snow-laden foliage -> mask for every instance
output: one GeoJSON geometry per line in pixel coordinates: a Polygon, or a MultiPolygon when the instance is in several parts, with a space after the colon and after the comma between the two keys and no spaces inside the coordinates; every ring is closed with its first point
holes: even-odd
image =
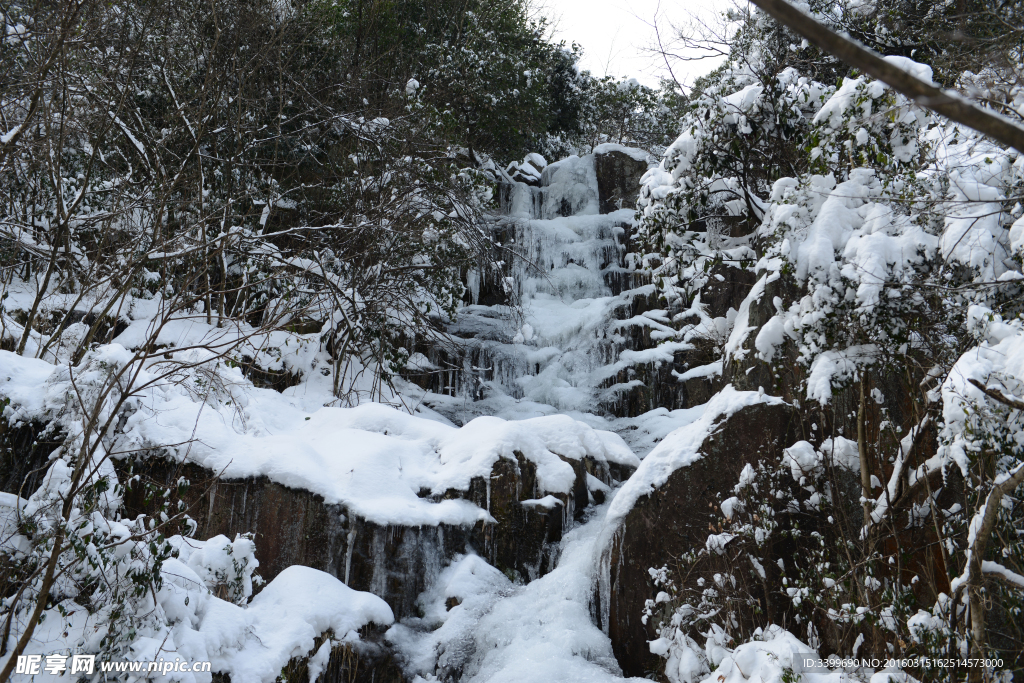
{"type": "MultiPolygon", "coordinates": [[[[720,262],[750,271],[757,280],[740,307],[720,322],[728,337],[722,345],[727,378],[750,377],[807,411],[811,432],[777,464],[761,463],[720,506],[722,520],[703,546],[652,575],[662,593],[649,603],[646,618],[661,620],[659,652],[680,668],[677,680],[700,680],[712,664],[690,653],[697,634],[720,629],[738,642],[752,637],[737,615],[768,614],[772,601],[789,602],[809,643],[851,656],[858,651],[935,656],[955,651],[966,657],[1017,651],[1023,635],[1018,626],[1023,594],[1019,492],[1024,476],[1020,355],[1022,308],[1021,196],[1024,189],[1024,161],[1017,151],[999,147],[930,113],[866,76],[846,75],[834,89],[795,67],[766,82],[753,77],[750,63],[735,58],[704,86],[661,164],[646,175],[639,206],[641,244],[633,263],[654,275],[662,293],[681,312],[698,305],[710,269],[720,262]],[[765,572],[770,557],[786,556],[785,547],[802,551],[765,572]],[[790,157],[758,175],[759,164],[785,155],[790,157]],[[857,639],[859,624],[870,624],[872,636],[857,639]]],[[[903,57],[887,59],[927,82],[933,69],[903,57]]]]}
{"type": "Polygon", "coordinates": [[[745,235],[764,215],[773,182],[782,175],[802,168],[795,142],[808,133],[809,121],[831,91],[790,69],[762,80],[743,68],[700,93],[683,120],[683,133],[666,150],[662,164],[645,175],[638,203],[640,218],[638,237],[644,247],[637,265],[650,270],[668,294],[678,287],[695,291],[705,280],[701,277],[715,260],[743,263],[755,255],[745,244],[733,247],[732,237],[745,235]]]}
{"type": "Polygon", "coordinates": [[[353,361],[386,378],[404,362],[401,340],[410,327],[453,312],[463,296],[458,273],[486,241],[477,223],[489,196],[474,171],[460,168],[438,133],[440,122],[414,106],[391,119],[355,100],[361,85],[347,83],[338,61],[346,45],[318,24],[315,5],[278,18],[274,3],[244,3],[230,11],[198,5],[193,12],[182,5],[109,7],[84,1],[32,17],[40,28],[59,27],[4,49],[10,79],[30,90],[5,89],[2,105],[8,128],[3,161],[3,238],[13,258],[5,272],[4,337],[12,348],[45,358],[80,321],[86,325],[66,351],[77,362],[93,342],[110,340],[117,319],[130,318],[139,298],[211,324],[317,331],[332,353],[336,395],[349,392],[344,374],[353,361]],[[38,64],[32,55],[60,49],[63,40],[74,46],[61,61],[38,64]]]}

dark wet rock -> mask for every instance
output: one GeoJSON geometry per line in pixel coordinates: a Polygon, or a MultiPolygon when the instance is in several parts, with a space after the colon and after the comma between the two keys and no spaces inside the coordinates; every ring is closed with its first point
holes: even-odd
{"type": "MultiPolygon", "coordinates": [[[[721,357],[713,341],[702,338],[696,338],[691,341],[692,349],[674,352],[672,360],[635,365],[624,369],[606,381],[603,386],[607,391],[602,407],[620,417],[634,417],[657,408],[672,410],[691,407],[705,403],[724,386],[720,372],[704,374],[683,379],[686,372],[715,363],[721,357]]],[[[648,339],[637,344],[638,349],[649,348],[656,345],[648,339]]]]}
{"type": "Polygon", "coordinates": [[[302,379],[302,374],[298,372],[291,372],[282,369],[276,370],[261,367],[252,357],[244,356],[238,364],[243,374],[256,387],[272,389],[281,393],[286,389],[299,384],[302,379]]]}
{"type": "Polygon", "coordinates": [[[805,377],[805,368],[797,362],[798,352],[796,343],[787,336],[782,345],[775,349],[775,355],[770,363],[758,358],[754,348],[754,342],[761,327],[778,313],[776,302],[777,298],[785,309],[802,296],[802,289],[790,276],[782,275],[771,278],[765,284],[764,291],[760,298],[751,302],[748,309],[748,325],[754,329],[749,333],[744,345],[747,352],[742,360],[732,360],[726,363],[723,372],[725,381],[740,390],[757,390],[762,387],[771,394],[783,397],[787,401],[804,399],[800,387],[805,377]]]}
{"type": "Polygon", "coordinates": [[[705,310],[711,318],[725,317],[729,309],[738,310],[742,302],[746,297],[757,280],[756,274],[752,271],[721,263],[714,266],[708,274],[707,283],[700,289],[701,303],[705,305],[705,310]]]}
{"type": "MultiPolygon", "coordinates": [[[[65,436],[46,430],[43,425],[34,422],[12,425],[4,418],[0,418],[0,492],[19,494],[23,497],[27,497],[37,489],[48,466],[50,454],[61,445],[65,436]]],[[[0,400],[0,412],[4,403],[0,400]]]]}
{"type": "MultiPolygon", "coordinates": [[[[455,554],[474,552],[508,575],[530,581],[552,570],[557,541],[590,502],[587,486],[588,465],[584,461],[566,459],[577,475],[572,492],[553,496],[557,505],[541,504],[534,464],[518,453],[516,460],[498,459],[488,480],[473,478],[468,491],[450,491],[435,498],[463,498],[489,511],[496,522],[462,526],[445,524],[421,527],[374,524],[315,494],[277,484],[264,477],[230,480],[218,479],[215,474],[192,464],[184,466],[153,458],[118,463],[122,482],[136,474],[160,488],[175,488],[180,476],[192,482],[183,497],[190,515],[198,524],[194,536],[205,540],[221,533],[231,538],[240,533],[253,532],[260,575],[269,581],[290,565],[304,565],[330,573],[354,589],[374,593],[389,603],[398,619],[416,613],[416,599],[455,554]]],[[[154,512],[143,486],[137,484],[125,493],[125,504],[129,515],[154,512]]],[[[592,475],[611,483],[612,472],[602,463],[591,462],[592,475]]]]}
{"type": "Polygon", "coordinates": [[[604,214],[613,212],[621,208],[635,208],[640,186],[640,179],[648,168],[648,161],[637,159],[622,151],[610,151],[594,154],[600,206],[600,213],[604,214]]]}
{"type": "Polygon", "coordinates": [[[784,404],[756,404],[742,409],[723,421],[700,447],[703,458],[674,472],[660,488],[637,501],[617,533],[609,553],[609,607],[607,627],[618,662],[627,676],[643,676],[662,667],[665,661],[649,652],[648,642],[656,637],[654,623],[640,623],[645,602],[657,593],[648,572],[650,568],[658,568],[687,552],[704,546],[710,525],[720,522],[721,516],[713,503],[731,495],[744,465],[765,459],[779,461],[783,449],[797,440],[799,414],[795,408],[784,404]]]}
{"type": "MultiPolygon", "coordinates": [[[[382,629],[370,625],[361,629],[359,641],[354,642],[334,643],[328,661],[315,681],[319,683],[404,683],[406,679],[391,650],[384,641],[382,629]]],[[[291,658],[276,680],[282,683],[296,681],[309,682],[309,661],[328,638],[345,636],[328,631],[315,639],[313,648],[306,656],[291,658]]],[[[230,675],[214,673],[213,683],[246,683],[231,681],[230,675]]]]}
{"type": "MultiPolygon", "coordinates": [[[[475,267],[464,267],[459,277],[465,286],[463,301],[464,305],[499,306],[512,304],[507,278],[511,276],[513,263],[509,250],[515,243],[516,226],[514,220],[500,219],[490,223],[486,223],[480,227],[489,233],[487,263],[481,262],[475,267]]],[[[512,185],[503,186],[506,193],[511,191],[512,185]]]]}
{"type": "MultiPolygon", "coordinates": [[[[621,265],[621,258],[615,265],[605,268],[602,272],[603,279],[613,295],[617,296],[627,291],[642,288],[649,288],[652,292],[649,296],[656,301],[657,296],[653,293],[652,279],[650,274],[644,271],[632,270],[621,265]]],[[[628,241],[631,235],[631,226],[622,226],[622,231],[618,238],[624,254],[629,251],[628,241]]]]}

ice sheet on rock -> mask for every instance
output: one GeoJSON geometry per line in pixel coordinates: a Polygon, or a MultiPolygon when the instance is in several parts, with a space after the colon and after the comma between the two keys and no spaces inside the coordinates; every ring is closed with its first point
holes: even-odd
{"type": "Polygon", "coordinates": [[[400,653],[406,673],[423,676],[439,675],[443,678],[450,672],[459,671],[474,653],[477,625],[481,617],[490,611],[498,600],[514,592],[513,584],[504,574],[476,555],[456,556],[418,600],[423,616],[408,618],[393,626],[386,634],[386,639],[400,653]]]}
{"type": "Polygon", "coordinates": [[[525,585],[514,585],[499,571],[475,555],[457,556],[418,599],[424,616],[405,619],[387,632],[386,638],[397,651],[408,675],[421,677],[414,680],[447,680],[454,672],[466,683],[546,683],[553,681],[600,683],[624,680],[613,655],[609,638],[592,623],[590,606],[596,571],[595,550],[606,506],[595,509],[590,520],[564,535],[556,568],[548,574],[525,585]]]}
{"type": "MultiPolygon", "coordinates": [[[[606,273],[619,267],[621,247],[618,242],[621,226],[632,221],[632,211],[623,210],[603,215],[577,215],[525,222],[517,233],[517,242],[523,245],[527,264],[518,278],[525,324],[513,340],[527,364],[505,389],[535,402],[547,403],[561,410],[592,410],[599,397],[598,384],[621,368],[610,369],[618,357],[622,367],[644,361],[623,359],[620,355],[624,351],[620,330],[625,324],[617,318],[627,309],[635,293],[613,294],[605,278],[606,273]]],[[[657,325],[656,321],[645,319],[644,324],[657,325]]]]}
{"type": "MultiPolygon", "coordinates": [[[[622,391],[634,385],[622,383],[608,389],[607,379],[626,368],[671,359],[668,347],[636,355],[631,348],[634,326],[652,327],[651,338],[660,342],[673,340],[677,333],[669,321],[642,316],[627,318],[634,298],[653,293],[653,285],[628,289],[633,282],[631,269],[623,264],[625,230],[633,223],[635,211],[625,209],[600,215],[594,154],[569,158],[544,166],[539,187],[514,181],[503,191],[502,206],[514,231],[514,247],[522,258],[513,262],[509,279],[521,308],[521,316],[505,310],[505,322],[490,314],[486,324],[480,322],[485,306],[465,306],[448,329],[458,340],[471,364],[442,393],[460,394],[468,399],[460,405],[437,395],[422,398],[456,422],[466,422],[465,415],[484,412],[480,408],[467,406],[468,400],[498,402],[502,393],[531,407],[545,404],[563,412],[594,412],[615,405],[622,391]]],[[[648,153],[616,145],[602,145],[595,153],[620,152],[645,161],[648,153]]]]}
{"type": "Polygon", "coordinates": [[[546,165],[540,173],[540,187],[517,183],[513,184],[506,209],[508,215],[519,218],[540,218],[545,219],[568,215],[599,214],[599,207],[597,193],[596,173],[593,154],[580,157],[574,155],[556,162],[546,165]]]}
{"type": "Polygon", "coordinates": [[[591,621],[590,608],[595,576],[595,550],[606,507],[600,507],[588,523],[571,530],[563,539],[557,567],[548,574],[516,589],[510,596],[498,601],[490,611],[480,619],[476,629],[474,655],[466,665],[462,680],[466,683],[547,683],[554,681],[573,683],[600,683],[623,680],[608,637],[591,621]]]}

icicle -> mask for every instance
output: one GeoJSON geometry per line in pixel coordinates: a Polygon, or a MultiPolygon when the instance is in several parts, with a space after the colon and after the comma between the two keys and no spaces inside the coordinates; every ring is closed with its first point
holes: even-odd
{"type": "Polygon", "coordinates": [[[351,513],[349,516],[351,527],[347,535],[347,542],[345,566],[344,583],[349,586],[351,566],[353,555],[356,536],[355,520],[351,513]]]}
{"type": "Polygon", "coordinates": [[[374,531],[373,539],[371,547],[372,551],[372,572],[370,582],[369,592],[383,598],[387,593],[387,575],[385,562],[387,547],[387,539],[388,527],[381,528],[377,527],[374,531]]]}
{"type": "Polygon", "coordinates": [[[467,285],[471,298],[471,300],[474,305],[478,305],[481,285],[481,274],[478,268],[470,268],[467,274],[467,285]]]}

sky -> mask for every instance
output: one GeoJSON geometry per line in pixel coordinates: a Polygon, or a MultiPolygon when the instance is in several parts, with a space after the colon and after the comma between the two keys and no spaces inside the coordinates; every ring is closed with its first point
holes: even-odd
{"type": "MultiPolygon", "coordinates": [[[[632,77],[649,86],[656,87],[662,74],[666,73],[664,62],[646,51],[656,43],[653,26],[656,16],[664,34],[671,22],[679,23],[687,20],[690,14],[711,17],[728,6],[728,0],[539,0],[543,13],[555,22],[555,38],[580,44],[585,51],[581,66],[598,76],[632,77]]],[[[717,61],[703,60],[673,66],[676,76],[685,83],[717,66],[717,61]]]]}

